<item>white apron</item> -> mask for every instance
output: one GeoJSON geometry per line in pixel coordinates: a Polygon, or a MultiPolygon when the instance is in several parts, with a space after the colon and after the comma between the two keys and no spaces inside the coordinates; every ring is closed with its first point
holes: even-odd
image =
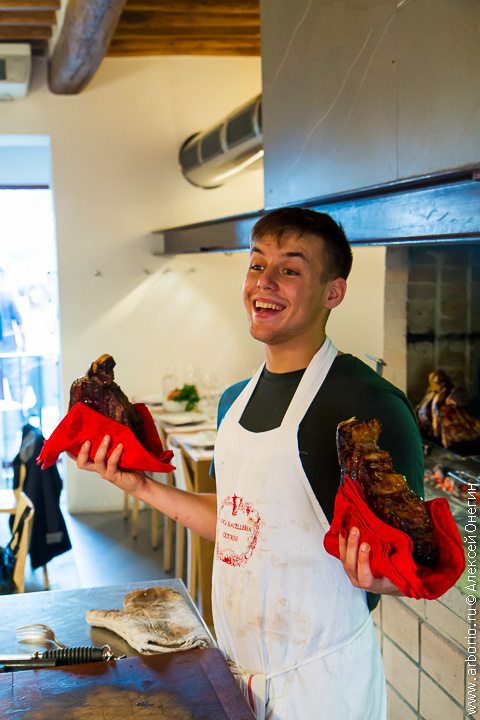
{"type": "Polygon", "coordinates": [[[262,366],[229,409],[219,429],[215,450],[218,514],[212,589],[214,623],[219,647],[234,664],[246,696],[258,720],[386,720],[385,682],[381,658],[364,592],[351,584],[340,562],[324,550],[323,539],[328,523],[303,470],[298,449],[298,427],[328,372],[337,352],[328,337],[305,371],[280,427],[261,433],[248,432],[238,422],[261,374],[262,366]]]}

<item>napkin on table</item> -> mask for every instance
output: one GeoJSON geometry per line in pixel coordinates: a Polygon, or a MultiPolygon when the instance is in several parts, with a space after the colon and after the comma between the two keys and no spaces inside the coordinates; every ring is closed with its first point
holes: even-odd
{"type": "Polygon", "coordinates": [[[370,563],[374,577],[387,577],[398,587],[405,596],[415,598],[436,599],[454,585],[465,568],[465,557],[462,542],[446,498],[439,498],[425,502],[433,527],[434,536],[439,552],[439,558],[436,564],[432,567],[415,562],[412,556],[413,542],[407,534],[385,523],[376,516],[367,504],[361,486],[347,476],[343,481],[337,493],[333,518],[331,526],[324,538],[324,546],[331,555],[339,558],[338,536],[342,533],[345,537],[353,526],[358,527],[361,541],[370,544],[370,563]]]}
{"type": "Polygon", "coordinates": [[[194,648],[203,648],[211,645],[210,638],[201,622],[180,592],[166,587],[157,586],[134,591],[125,596],[123,610],[116,609],[108,610],[91,610],[86,613],[86,620],[91,625],[111,630],[127,641],[129,645],[142,654],[150,654],[162,652],[170,652],[194,648]]]}

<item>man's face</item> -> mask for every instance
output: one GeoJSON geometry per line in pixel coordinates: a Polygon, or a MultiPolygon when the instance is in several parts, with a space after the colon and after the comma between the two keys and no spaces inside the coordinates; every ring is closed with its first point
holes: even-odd
{"type": "Polygon", "coordinates": [[[269,345],[276,345],[304,338],[319,337],[323,332],[328,313],[325,303],[330,281],[324,281],[325,269],[322,242],[319,238],[306,235],[301,237],[292,234],[285,237],[281,245],[277,244],[275,238],[268,235],[255,243],[251,251],[250,262],[243,288],[243,298],[249,321],[251,335],[256,339],[269,345]]]}

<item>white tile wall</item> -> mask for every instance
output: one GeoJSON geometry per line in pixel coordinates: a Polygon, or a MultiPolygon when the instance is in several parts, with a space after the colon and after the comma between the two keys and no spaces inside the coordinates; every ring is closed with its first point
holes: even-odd
{"type": "Polygon", "coordinates": [[[397,693],[397,692],[390,687],[387,687],[387,708],[388,720],[417,720],[417,713],[412,710],[397,693]]]}
{"type": "Polygon", "coordinates": [[[417,600],[384,596],[376,612],[377,631],[382,631],[383,653],[388,693],[388,720],[463,720],[465,669],[464,670],[466,621],[465,616],[465,601],[458,588],[453,588],[440,599],[433,601],[417,600]]]}
{"type": "Polygon", "coordinates": [[[404,605],[397,598],[385,596],[382,601],[382,613],[383,631],[413,659],[418,662],[419,658],[419,618],[417,614],[404,605]]]}
{"type": "Polygon", "coordinates": [[[383,656],[386,675],[392,685],[407,702],[413,707],[418,707],[418,695],[419,669],[417,665],[391,641],[385,635],[383,646],[383,656]]]}
{"type": "Polygon", "coordinates": [[[463,720],[463,710],[455,703],[425,674],[421,672],[420,685],[420,715],[423,720],[463,720]]]}
{"type": "Polygon", "coordinates": [[[400,601],[416,613],[422,618],[425,618],[426,614],[426,608],[425,610],[426,602],[423,598],[419,600],[417,599],[402,597],[400,601]]]}
{"type": "Polygon", "coordinates": [[[444,605],[450,609],[462,618],[466,618],[466,606],[465,599],[461,592],[457,587],[453,587],[443,595],[439,598],[438,602],[444,605]]]}
{"type": "Polygon", "coordinates": [[[464,651],[462,647],[440,635],[438,631],[428,624],[424,622],[421,627],[421,661],[422,669],[427,673],[459,703],[463,705],[464,697],[464,680],[465,674],[464,651]]]}
{"type": "Polygon", "coordinates": [[[429,623],[434,626],[456,642],[460,647],[465,647],[465,638],[467,631],[467,626],[466,618],[462,618],[447,607],[439,602],[426,603],[426,617],[429,623]]]}

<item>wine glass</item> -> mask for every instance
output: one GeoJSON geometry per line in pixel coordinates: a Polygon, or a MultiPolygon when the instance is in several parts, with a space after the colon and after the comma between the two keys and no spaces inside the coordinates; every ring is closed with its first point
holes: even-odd
{"type": "Polygon", "coordinates": [[[201,394],[204,402],[202,402],[209,420],[213,422],[216,420],[216,415],[219,392],[219,384],[217,372],[210,370],[208,370],[203,373],[201,378],[202,388],[201,394]]]}
{"type": "Polygon", "coordinates": [[[166,374],[162,377],[162,386],[164,398],[167,398],[168,394],[173,390],[178,387],[178,379],[176,375],[175,371],[173,367],[169,367],[166,374]]]}

